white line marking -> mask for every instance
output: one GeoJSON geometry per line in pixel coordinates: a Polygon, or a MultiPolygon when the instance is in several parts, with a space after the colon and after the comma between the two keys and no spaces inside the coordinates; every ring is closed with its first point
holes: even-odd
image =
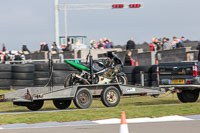
{"type": "MultiPolygon", "coordinates": [[[[146,118],[141,118],[127,119],[127,123],[139,123],[154,122],[162,122],[175,121],[179,121],[194,120],[192,119],[180,116],[174,115],[176,116],[168,116],[156,118],[152,118],[144,117],[146,118]]],[[[94,123],[101,124],[118,124],[120,123],[120,119],[116,119],[118,118],[114,119],[110,119],[102,120],[93,121],[94,123]]]]}

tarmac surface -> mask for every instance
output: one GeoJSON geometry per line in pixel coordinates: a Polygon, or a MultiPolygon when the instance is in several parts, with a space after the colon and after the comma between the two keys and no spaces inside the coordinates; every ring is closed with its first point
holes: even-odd
{"type": "MultiPolygon", "coordinates": [[[[200,129],[200,120],[194,120],[192,121],[188,120],[190,121],[186,121],[166,122],[160,122],[140,123],[134,123],[128,124],[129,132],[130,133],[199,133],[200,129]]],[[[50,127],[38,127],[26,128],[10,129],[6,129],[0,130],[0,133],[45,133],[119,133],[120,124],[107,124],[105,125],[88,125],[70,126],[50,127]]]]}

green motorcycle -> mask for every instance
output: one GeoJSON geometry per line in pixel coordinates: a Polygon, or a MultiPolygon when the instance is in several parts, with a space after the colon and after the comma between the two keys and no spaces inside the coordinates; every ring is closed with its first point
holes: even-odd
{"type": "Polygon", "coordinates": [[[78,72],[74,73],[72,73],[65,78],[64,85],[65,87],[69,86],[83,84],[81,85],[98,84],[105,84],[114,83],[123,84],[127,84],[128,82],[126,75],[121,71],[123,66],[123,64],[122,62],[117,55],[113,52],[111,52],[107,53],[107,58],[105,59],[97,60],[93,60],[92,56],[89,51],[86,61],[87,59],[86,64],[78,64],[72,61],[66,60],[64,61],[67,63],[72,66],[78,70],[78,72]],[[89,63],[87,63],[88,61],[89,58],[89,63]]]}

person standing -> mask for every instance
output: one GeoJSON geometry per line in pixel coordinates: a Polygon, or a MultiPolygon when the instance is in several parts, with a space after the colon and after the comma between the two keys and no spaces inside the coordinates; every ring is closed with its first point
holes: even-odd
{"type": "Polygon", "coordinates": [[[106,43],[104,47],[106,49],[110,49],[111,47],[111,45],[107,39],[106,42],[106,43]]]}
{"type": "Polygon", "coordinates": [[[133,38],[132,38],[127,42],[126,49],[127,50],[132,50],[136,48],[136,45],[133,38]]]}
{"type": "Polygon", "coordinates": [[[170,42],[169,43],[169,38],[165,38],[163,41],[163,50],[168,50],[172,49],[172,46],[170,42]]]}
{"type": "Polygon", "coordinates": [[[3,42],[2,47],[2,51],[5,52],[6,50],[5,44],[3,42]]]}
{"type": "Polygon", "coordinates": [[[124,64],[126,66],[134,66],[134,60],[132,58],[132,53],[129,49],[126,53],[124,64]]]}
{"type": "Polygon", "coordinates": [[[56,51],[57,53],[58,50],[56,42],[53,42],[52,46],[51,47],[51,51],[56,51]]]}
{"type": "Polygon", "coordinates": [[[22,52],[25,52],[30,53],[29,48],[28,50],[27,45],[22,45],[22,52]]]}
{"type": "Polygon", "coordinates": [[[154,44],[156,39],[154,38],[152,38],[152,41],[149,45],[150,51],[155,51],[156,47],[155,49],[155,44],[154,44]]]}

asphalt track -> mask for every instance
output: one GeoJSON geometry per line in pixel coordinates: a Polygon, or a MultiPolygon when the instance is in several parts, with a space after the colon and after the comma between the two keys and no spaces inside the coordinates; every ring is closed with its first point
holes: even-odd
{"type": "MultiPolygon", "coordinates": [[[[130,133],[199,133],[200,131],[200,120],[196,120],[192,121],[187,121],[167,122],[163,122],[143,123],[136,123],[128,124],[129,132],[130,133]]],[[[52,127],[28,128],[10,129],[6,129],[0,130],[0,133],[119,133],[120,124],[108,124],[106,125],[94,125],[74,126],[68,126],[52,127]]]]}

